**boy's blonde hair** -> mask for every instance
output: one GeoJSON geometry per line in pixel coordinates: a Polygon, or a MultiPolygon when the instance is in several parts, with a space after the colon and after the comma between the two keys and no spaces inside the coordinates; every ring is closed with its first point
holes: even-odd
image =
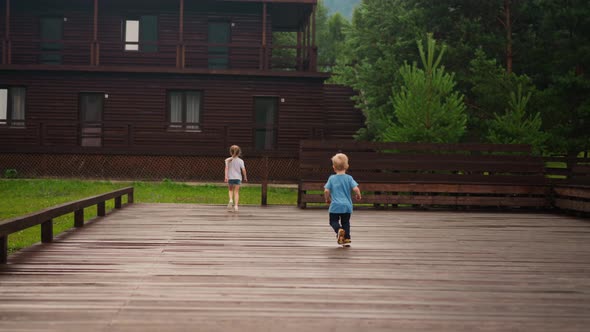
{"type": "Polygon", "coordinates": [[[340,171],[344,171],[348,169],[349,167],[348,161],[348,157],[344,154],[342,153],[338,153],[331,158],[335,170],[340,171]]]}
{"type": "Polygon", "coordinates": [[[241,150],[239,146],[237,145],[232,145],[229,150],[230,154],[233,158],[238,157],[241,155],[241,150]]]}

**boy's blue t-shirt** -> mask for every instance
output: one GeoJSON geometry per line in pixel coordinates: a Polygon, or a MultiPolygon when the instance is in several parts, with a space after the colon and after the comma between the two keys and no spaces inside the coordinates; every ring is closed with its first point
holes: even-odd
{"type": "Polygon", "coordinates": [[[329,209],[329,213],[352,213],[353,208],[351,194],[352,189],[358,186],[358,183],[353,178],[353,177],[347,174],[332,174],[329,178],[324,187],[330,191],[331,199],[331,203],[329,209]]]}

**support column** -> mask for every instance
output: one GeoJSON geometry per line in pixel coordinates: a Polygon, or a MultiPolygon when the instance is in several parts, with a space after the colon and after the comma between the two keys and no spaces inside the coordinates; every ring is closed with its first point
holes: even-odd
{"type": "Polygon", "coordinates": [[[268,69],[268,63],[267,40],[267,3],[265,2],[263,3],[262,24],[262,41],[260,55],[260,64],[259,69],[264,70],[268,69]]]}
{"type": "Polygon", "coordinates": [[[41,237],[42,243],[49,243],[53,241],[53,221],[54,220],[50,219],[40,224],[42,225],[41,226],[41,237]]]}
{"type": "Polygon", "coordinates": [[[303,71],[302,51],[302,31],[301,26],[298,27],[297,36],[297,57],[296,59],[297,71],[303,71]]]}
{"type": "Polygon", "coordinates": [[[79,209],[81,210],[76,210],[74,213],[74,226],[78,228],[83,227],[84,225],[84,209],[79,209]]]}
{"type": "Polygon", "coordinates": [[[306,44],[305,51],[305,61],[307,65],[306,67],[306,71],[310,71],[311,61],[310,62],[311,54],[311,16],[307,18],[306,31],[306,35],[305,46],[306,44]]]}
{"type": "Polygon", "coordinates": [[[91,65],[95,66],[99,65],[99,54],[98,31],[98,0],[94,0],[93,26],[93,40],[91,44],[91,65]]]}
{"type": "Polygon", "coordinates": [[[8,251],[8,235],[6,235],[0,237],[0,264],[5,264],[7,263],[8,251]]]}
{"type": "Polygon", "coordinates": [[[176,64],[177,68],[185,68],[185,63],[186,47],[184,43],[184,0],[180,0],[179,19],[179,39],[177,47],[177,55],[176,64]]]}
{"type": "Polygon", "coordinates": [[[6,0],[5,17],[5,36],[2,47],[3,51],[2,56],[2,64],[11,64],[11,52],[10,29],[10,0],[6,0]]]}
{"type": "Polygon", "coordinates": [[[317,71],[317,56],[316,35],[316,14],[317,8],[314,4],[313,9],[312,15],[311,36],[311,50],[310,67],[310,71],[315,72],[317,71]]]}
{"type": "Polygon", "coordinates": [[[103,202],[99,202],[97,205],[97,216],[102,217],[104,217],[106,214],[106,206],[104,200],[103,202]]]}

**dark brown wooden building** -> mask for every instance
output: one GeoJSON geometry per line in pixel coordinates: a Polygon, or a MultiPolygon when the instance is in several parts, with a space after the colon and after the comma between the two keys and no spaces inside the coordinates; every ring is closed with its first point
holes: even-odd
{"type": "Polygon", "coordinates": [[[350,137],[362,124],[362,117],[349,100],[352,93],[349,89],[323,84],[330,75],[316,71],[317,49],[315,39],[315,0],[0,0],[0,30],[2,54],[0,69],[0,170],[13,169],[26,176],[76,176],[137,178],[216,179],[222,171],[217,157],[225,155],[230,144],[239,144],[250,158],[255,177],[263,177],[263,156],[271,156],[271,179],[290,180],[297,176],[287,171],[296,160],[300,140],[319,137],[338,138],[350,137]],[[279,33],[290,33],[294,41],[293,45],[279,45],[274,37],[279,33]]]}

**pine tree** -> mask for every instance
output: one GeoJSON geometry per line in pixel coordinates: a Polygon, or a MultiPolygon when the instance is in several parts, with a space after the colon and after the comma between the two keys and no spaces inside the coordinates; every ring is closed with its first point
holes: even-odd
{"type": "Polygon", "coordinates": [[[495,118],[490,122],[488,134],[488,139],[491,143],[504,144],[531,144],[535,153],[539,154],[542,152],[547,136],[541,129],[542,125],[542,120],[539,112],[531,116],[527,115],[526,108],[532,94],[533,93],[529,92],[523,96],[523,90],[520,84],[516,93],[511,92],[509,106],[505,113],[501,115],[495,114],[495,118]]]}
{"type": "Polygon", "coordinates": [[[455,86],[454,75],[445,72],[444,66],[440,65],[445,49],[444,45],[437,57],[436,53],[436,43],[431,34],[428,34],[426,53],[421,41],[418,42],[419,52],[424,69],[419,68],[415,62],[412,66],[406,63],[400,70],[403,83],[400,91],[393,94],[392,101],[397,123],[390,123],[390,127],[383,133],[382,138],[386,141],[413,142],[458,142],[465,131],[467,118],[463,101],[463,95],[454,90],[455,86]]]}

